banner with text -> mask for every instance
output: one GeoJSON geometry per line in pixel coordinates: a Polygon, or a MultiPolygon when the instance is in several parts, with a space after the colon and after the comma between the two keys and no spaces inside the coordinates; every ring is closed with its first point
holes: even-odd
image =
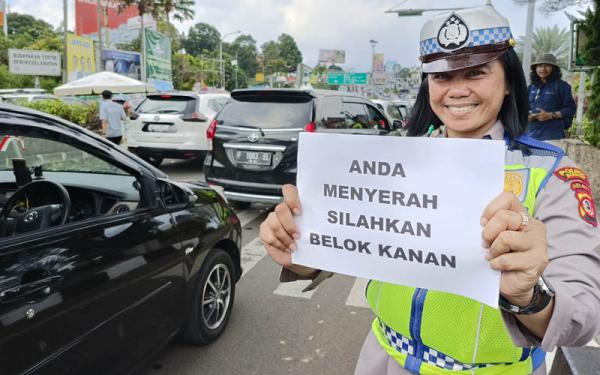
{"type": "Polygon", "coordinates": [[[173,89],[172,77],[171,54],[171,45],[168,37],[150,30],[146,30],[145,34],[146,44],[146,62],[147,82],[153,84],[158,91],[167,91],[173,89]]]}
{"type": "Polygon", "coordinates": [[[9,69],[10,73],[21,75],[52,76],[59,76],[62,74],[61,69],[61,54],[57,52],[33,50],[8,49],[9,69]]]}
{"type": "Polygon", "coordinates": [[[90,75],[96,72],[96,64],[94,42],[91,38],[76,35],[68,33],[67,38],[67,80],[70,82],[90,75]]]}
{"type": "Polygon", "coordinates": [[[497,308],[500,273],[492,270],[484,257],[485,252],[482,246],[480,219],[486,205],[503,190],[504,172],[504,145],[502,141],[481,140],[393,137],[308,133],[300,133],[297,181],[303,212],[297,221],[301,235],[297,251],[291,254],[293,263],[355,276],[410,286],[437,290],[463,295],[497,308]]]}

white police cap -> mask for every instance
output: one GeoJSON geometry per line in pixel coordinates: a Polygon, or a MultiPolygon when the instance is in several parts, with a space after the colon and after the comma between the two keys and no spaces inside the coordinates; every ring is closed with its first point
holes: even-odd
{"type": "Polygon", "coordinates": [[[438,15],[426,22],[420,32],[420,57],[423,72],[427,73],[444,72],[480,65],[495,60],[516,44],[512,36],[508,20],[495,10],[491,5],[477,7],[464,9],[438,15]]]}

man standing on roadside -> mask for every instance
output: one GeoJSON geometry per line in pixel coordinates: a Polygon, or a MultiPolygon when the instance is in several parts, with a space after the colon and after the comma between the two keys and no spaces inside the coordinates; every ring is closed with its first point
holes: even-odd
{"type": "Polygon", "coordinates": [[[108,140],[118,145],[122,139],[122,123],[126,118],[125,112],[122,106],[112,100],[112,92],[108,90],[104,90],[102,93],[103,100],[100,104],[99,113],[99,117],[101,121],[102,133],[108,140]]]}

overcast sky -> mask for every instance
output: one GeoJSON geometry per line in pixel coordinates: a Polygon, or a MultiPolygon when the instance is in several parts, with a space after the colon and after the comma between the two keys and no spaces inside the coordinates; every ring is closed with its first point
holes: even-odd
{"type": "MultiPolygon", "coordinates": [[[[306,65],[315,66],[319,49],[342,49],[346,51],[346,63],[343,68],[357,72],[371,70],[371,46],[368,40],[373,39],[378,41],[375,51],[385,54],[385,61],[394,60],[405,66],[418,65],[418,41],[420,29],[430,12],[420,17],[401,17],[383,12],[392,8],[430,8],[472,6],[485,3],[485,0],[405,0],[199,0],[195,9],[196,15],[194,20],[175,24],[180,31],[187,31],[195,22],[206,22],[216,27],[223,34],[239,30],[254,37],[259,47],[266,41],[274,40],[282,33],[288,33],[294,37],[303,55],[306,65]]],[[[58,27],[63,17],[62,0],[9,0],[10,11],[31,14],[58,27]]],[[[509,19],[513,35],[522,37],[525,33],[527,5],[517,5],[511,0],[492,0],[493,5],[509,19]]],[[[562,28],[568,28],[570,24],[562,11],[549,16],[536,11],[534,27],[557,25],[562,28]]],[[[74,27],[74,0],[68,0],[70,29],[74,27]]],[[[577,8],[567,8],[570,13],[576,13],[577,8]]],[[[230,42],[235,36],[225,39],[230,42]]]]}

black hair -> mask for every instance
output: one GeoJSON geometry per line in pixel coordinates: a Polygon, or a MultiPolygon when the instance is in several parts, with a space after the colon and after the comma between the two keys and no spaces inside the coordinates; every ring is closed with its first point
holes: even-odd
{"type": "MultiPolygon", "coordinates": [[[[508,51],[498,58],[504,68],[505,76],[509,92],[505,97],[499,113],[499,117],[508,135],[512,139],[517,138],[524,133],[527,122],[528,109],[529,107],[527,86],[521,63],[517,55],[513,49],[509,47],[508,51]]],[[[431,108],[429,101],[429,92],[427,74],[422,74],[422,82],[410,118],[408,126],[408,136],[420,136],[426,134],[431,124],[435,129],[442,125],[442,121],[437,117],[431,108]]]]}
{"type": "Polygon", "coordinates": [[[103,89],[102,94],[103,99],[111,99],[112,95],[112,92],[108,90],[104,90],[103,89]]]}
{"type": "MultiPolygon", "coordinates": [[[[562,79],[562,73],[561,68],[555,65],[549,64],[547,65],[552,65],[552,70],[550,74],[547,78],[546,80],[547,82],[551,82],[562,79]]],[[[530,79],[531,83],[534,84],[541,84],[541,79],[536,72],[536,68],[537,64],[531,66],[530,79]]]]}

